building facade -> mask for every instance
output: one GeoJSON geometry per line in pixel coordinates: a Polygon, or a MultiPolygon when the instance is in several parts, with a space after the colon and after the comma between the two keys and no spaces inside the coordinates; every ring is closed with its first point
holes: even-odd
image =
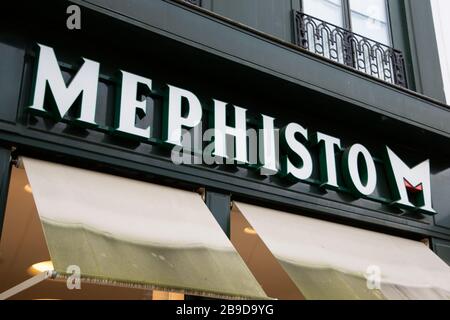
{"type": "MultiPolygon", "coordinates": [[[[447,284],[450,259],[450,46],[445,15],[448,4],[442,0],[250,0],[240,1],[218,0],[75,0],[27,4],[25,11],[20,1],[1,13],[0,26],[0,169],[3,272],[12,272],[13,255],[5,250],[5,244],[24,240],[8,238],[15,231],[27,234],[24,220],[7,221],[16,209],[12,202],[22,197],[13,193],[15,182],[26,178],[43,225],[46,242],[56,269],[81,264],[81,276],[144,284],[143,289],[159,292],[176,291],[190,296],[291,298],[295,299],[450,298],[447,284]],[[216,258],[210,269],[203,270],[206,278],[217,270],[217,282],[206,280],[197,288],[196,264],[183,264],[191,283],[157,269],[161,276],[152,279],[146,271],[126,272],[134,261],[125,262],[120,270],[107,275],[100,262],[91,271],[81,249],[78,258],[73,261],[62,252],[78,250],[62,240],[75,232],[60,228],[63,220],[86,227],[90,223],[113,234],[126,234],[132,238],[141,231],[120,226],[139,224],[141,216],[130,211],[172,218],[155,226],[155,230],[176,228],[182,242],[208,243],[220,252],[223,245],[237,255],[216,258]],[[103,217],[99,226],[87,215],[50,213],[56,206],[64,212],[65,205],[103,217]],[[213,235],[196,228],[207,221],[228,237],[216,242],[213,235]],[[385,289],[370,288],[370,270],[379,271],[385,289]],[[205,208],[195,207],[180,190],[199,193],[205,208]],[[201,220],[191,210],[207,210],[215,221],[201,220]],[[169,212],[184,210],[189,223],[169,212]],[[133,197],[127,190],[142,191],[148,198],[133,197]],[[177,197],[180,208],[161,205],[170,203],[177,197]],[[113,206],[102,208],[110,193],[113,206]],[[155,186],[150,193],[137,182],[155,186]],[[338,276],[328,270],[345,270],[338,276]],[[108,216],[124,203],[124,209],[108,216]],[[343,282],[353,289],[345,292],[343,282]],[[235,274],[225,277],[230,267],[235,274]],[[233,283],[232,278],[246,280],[233,283]]],[[[119,297],[142,297],[122,286],[116,290],[119,297]]],[[[211,263],[211,255],[194,253],[188,258],[211,263]]],[[[26,276],[14,273],[4,290],[26,276]]],[[[104,254],[117,254],[117,245],[108,244],[104,254]]],[[[34,298],[39,291],[32,291],[20,297],[34,298]]],[[[168,255],[177,261],[182,258],[176,253],[168,255]]],[[[90,255],[102,254],[94,249],[90,255]]]]}
{"type": "Polygon", "coordinates": [[[442,75],[444,85],[444,89],[447,103],[450,95],[449,78],[449,44],[449,39],[445,35],[445,31],[448,26],[448,22],[443,19],[444,12],[448,12],[449,8],[449,4],[441,0],[442,1],[431,1],[432,6],[433,18],[438,48],[440,65],[441,65],[442,75]]]}

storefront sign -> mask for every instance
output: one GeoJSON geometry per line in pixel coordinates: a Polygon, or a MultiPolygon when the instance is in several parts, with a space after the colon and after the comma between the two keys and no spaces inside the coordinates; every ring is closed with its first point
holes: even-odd
{"type": "MultiPolygon", "coordinates": [[[[355,144],[343,150],[340,139],[320,132],[312,132],[297,123],[290,123],[280,130],[275,129],[274,119],[266,115],[260,115],[260,128],[262,133],[256,143],[260,154],[257,161],[250,160],[250,150],[254,147],[248,134],[246,109],[214,99],[211,123],[212,137],[211,150],[214,158],[255,168],[265,175],[277,174],[298,181],[307,181],[312,177],[314,164],[309,145],[318,145],[320,163],[319,167],[321,186],[340,191],[344,187],[350,189],[357,197],[369,197],[374,193],[377,186],[377,171],[374,159],[365,145],[355,144]],[[337,167],[335,155],[340,150],[342,157],[342,168],[337,167]],[[338,185],[338,170],[342,170],[345,186],[338,185]],[[233,137],[234,147],[230,148],[228,144],[228,137],[233,137]],[[227,115],[235,120],[231,124],[227,120],[227,115]],[[279,131],[280,142],[276,137],[279,131]]],[[[95,128],[98,125],[95,120],[97,92],[100,64],[87,58],[70,83],[66,85],[53,49],[39,44],[38,62],[34,82],[33,99],[29,109],[55,118],[59,121],[65,118],[77,99],[81,99],[78,117],[73,121],[81,125],[95,128]],[[54,96],[55,106],[44,106],[45,95],[50,93],[54,96]]],[[[411,169],[389,147],[385,146],[385,163],[392,192],[392,204],[427,214],[436,214],[432,206],[430,176],[430,164],[428,160],[411,169]]],[[[203,108],[197,96],[191,92],[168,84],[165,99],[163,136],[156,140],[163,144],[182,148],[186,130],[194,130],[203,125],[203,108]]],[[[125,135],[129,137],[155,141],[149,126],[144,128],[136,126],[136,117],[147,112],[145,99],[138,98],[138,87],[152,93],[152,80],[122,70],[119,88],[120,94],[115,112],[115,127],[110,131],[125,135]]]]}

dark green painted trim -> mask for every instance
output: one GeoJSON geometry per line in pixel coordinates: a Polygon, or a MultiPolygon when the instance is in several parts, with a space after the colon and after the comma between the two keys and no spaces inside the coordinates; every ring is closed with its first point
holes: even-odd
{"type": "Polygon", "coordinates": [[[413,59],[411,53],[411,47],[410,40],[408,36],[408,26],[406,17],[406,13],[405,4],[403,0],[387,0],[388,6],[390,26],[393,47],[398,50],[402,51],[405,59],[406,75],[408,86],[411,90],[416,90],[415,77],[414,79],[413,59]]]}
{"type": "Polygon", "coordinates": [[[339,64],[335,64],[306,52],[291,44],[258,32],[201,9],[194,9],[172,1],[154,1],[146,2],[131,0],[129,5],[124,6],[122,1],[90,0],[73,0],[71,1],[100,13],[172,39],[186,45],[200,49],[244,66],[252,68],[288,82],[351,103],[356,107],[375,112],[381,115],[407,123],[450,139],[450,112],[446,105],[430,98],[405,89],[387,84],[339,64]]]}
{"type": "Polygon", "coordinates": [[[206,9],[209,10],[213,11],[212,2],[212,0],[202,0],[201,7],[206,9]]]}
{"type": "Polygon", "coordinates": [[[343,27],[351,31],[352,29],[351,13],[349,0],[342,0],[342,7],[343,23],[343,27]]]}
{"type": "Polygon", "coordinates": [[[295,10],[300,11],[302,7],[302,5],[301,0],[291,0],[292,11],[293,10],[295,10]]]}
{"type": "Polygon", "coordinates": [[[231,211],[231,198],[230,194],[216,192],[209,189],[207,189],[205,193],[205,200],[206,204],[226,235],[229,237],[231,236],[230,233],[231,223],[230,219],[231,211]]]}
{"type": "Polygon", "coordinates": [[[310,213],[314,216],[320,216],[332,219],[338,218],[410,232],[422,235],[450,240],[450,235],[447,229],[435,226],[425,222],[415,221],[404,217],[388,214],[384,212],[357,205],[321,198],[313,194],[293,191],[274,185],[263,185],[257,182],[237,177],[212,169],[210,170],[196,166],[177,166],[167,159],[141,156],[121,149],[113,149],[82,141],[60,137],[50,133],[46,133],[32,130],[30,137],[25,134],[11,133],[0,131],[0,143],[17,146],[17,153],[23,155],[29,155],[50,161],[67,163],[71,165],[92,168],[92,164],[107,166],[116,173],[121,172],[121,175],[127,176],[130,171],[142,173],[136,176],[154,175],[187,183],[199,187],[211,188],[225,194],[229,193],[259,202],[261,206],[265,203],[310,213]]]}
{"type": "Polygon", "coordinates": [[[290,41],[292,37],[291,18],[290,20],[291,11],[298,9],[300,0],[246,0],[240,1],[218,0],[207,0],[202,7],[216,14],[223,16],[239,23],[279,38],[285,41],[290,41]]]}
{"type": "Polygon", "coordinates": [[[412,62],[414,81],[417,91],[425,95],[433,98],[441,102],[445,103],[445,96],[436,37],[435,33],[431,3],[430,1],[418,0],[403,0],[405,5],[405,9],[412,62]]]}
{"type": "Polygon", "coordinates": [[[8,194],[10,178],[11,174],[11,151],[7,149],[0,147],[0,241],[2,236],[3,224],[4,220],[8,194]]]}
{"type": "Polygon", "coordinates": [[[435,253],[450,266],[450,241],[446,241],[441,239],[437,239],[433,238],[432,241],[432,248],[435,253]]]}
{"type": "MultiPolygon", "coordinates": [[[[370,201],[351,199],[344,203],[341,199],[327,198],[305,189],[293,190],[276,184],[260,183],[254,179],[235,176],[231,173],[197,166],[175,166],[167,159],[161,156],[140,154],[116,145],[103,144],[81,137],[71,136],[57,131],[49,132],[44,128],[26,126],[28,122],[24,119],[15,125],[4,123],[0,124],[0,140],[7,146],[18,146],[20,154],[28,154],[51,161],[62,162],[77,166],[84,166],[97,171],[103,164],[110,172],[123,175],[145,180],[149,175],[155,175],[162,181],[172,181],[181,182],[196,187],[214,188],[217,192],[230,193],[241,198],[252,200],[263,206],[272,205],[290,211],[333,219],[342,219],[394,229],[399,232],[403,230],[418,234],[450,239],[449,229],[436,227],[429,221],[418,221],[393,214],[388,214],[370,201]]],[[[196,11],[191,13],[184,7],[174,6],[165,13],[167,20],[174,24],[178,24],[178,19],[188,19],[181,24],[186,28],[190,21],[199,27],[198,33],[202,33],[202,28],[207,27],[212,30],[198,36],[205,37],[211,33],[217,36],[215,32],[225,25],[225,29],[232,28],[230,32],[218,33],[219,36],[226,34],[233,39],[244,38],[260,49],[265,49],[260,52],[271,63],[271,53],[280,53],[283,58],[292,59],[292,64],[288,63],[294,70],[317,70],[311,74],[315,77],[333,78],[344,90],[354,91],[361,89],[359,81],[355,81],[355,89],[345,84],[350,80],[357,78],[357,74],[289,48],[247,32],[236,26],[231,26],[226,23],[221,24],[208,16],[207,21],[200,20],[203,16],[196,11]]],[[[429,100],[396,88],[367,80],[367,77],[361,77],[366,85],[362,94],[373,100],[384,100],[379,103],[384,107],[393,102],[398,108],[408,106],[404,113],[414,113],[415,104],[419,101],[423,102],[423,112],[420,116],[425,119],[441,110],[443,115],[448,114],[448,110],[442,109],[429,100]],[[386,88],[388,97],[377,91],[381,88],[386,88]]],[[[285,96],[295,96],[298,90],[303,90],[303,82],[283,77],[276,73],[268,80],[266,69],[245,68],[251,63],[243,64],[242,58],[217,60],[221,63],[212,63],[211,67],[223,66],[230,69],[229,73],[238,74],[242,71],[252,75],[251,79],[257,78],[277,85],[277,91],[286,86],[293,90],[285,96]]],[[[218,57],[218,53],[212,49],[190,52],[194,45],[188,45],[179,39],[175,41],[166,34],[162,37],[156,37],[157,32],[150,32],[148,28],[140,26],[149,40],[161,41],[162,46],[170,42],[176,50],[194,66],[197,57],[209,58],[218,57]]],[[[346,108],[350,117],[358,118],[362,114],[346,91],[338,94],[339,100],[333,100],[339,107],[339,113],[346,108]]],[[[127,17],[126,22],[103,15],[95,13],[95,18],[103,22],[107,21],[114,25],[120,25],[122,31],[137,30],[127,17]]],[[[420,130],[423,123],[419,122],[417,126],[407,133],[408,137],[417,132],[424,136],[429,133],[420,130]]],[[[427,135],[426,141],[428,146],[443,137],[427,135]]],[[[399,128],[403,123],[391,123],[397,130],[392,134],[397,138],[403,131],[399,128]]],[[[313,99],[325,99],[326,95],[307,92],[313,99]]],[[[373,132],[384,133],[388,125],[382,125],[373,132]]],[[[153,2],[149,1],[150,5],[161,5],[169,2],[161,1],[153,2]]],[[[80,54],[84,54],[84,43],[79,41],[80,54]]],[[[280,66],[288,67],[283,59],[279,59],[280,66]]],[[[22,99],[26,97],[29,88],[24,88],[22,99]]],[[[448,139],[441,143],[436,149],[443,148],[448,139]]],[[[72,46],[68,45],[68,51],[78,50],[72,46]]],[[[238,52],[246,53],[246,50],[234,48],[238,52]]],[[[244,41],[238,44],[246,46],[248,42],[244,41]]],[[[298,77],[309,76],[299,72],[298,77]]],[[[308,104],[304,111],[311,111],[308,104]]],[[[409,141],[404,145],[413,147],[409,141]]],[[[155,12],[144,12],[146,16],[155,12]]],[[[44,39],[51,34],[45,33],[44,39]]],[[[130,49],[130,54],[137,53],[130,49]]],[[[380,117],[374,113],[372,117],[380,117]]],[[[315,117],[322,117],[316,113],[315,117]]],[[[220,42],[225,40],[219,37],[220,42]]],[[[21,108],[25,106],[23,101],[21,108]]],[[[282,112],[288,112],[287,108],[282,112]]]]}

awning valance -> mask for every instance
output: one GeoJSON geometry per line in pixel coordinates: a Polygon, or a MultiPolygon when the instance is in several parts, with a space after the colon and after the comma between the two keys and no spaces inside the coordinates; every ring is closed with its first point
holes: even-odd
{"type": "Polygon", "coordinates": [[[234,202],[234,213],[242,214],[286,272],[306,299],[450,299],[450,267],[429,249],[424,243],[352,227],[247,204],[234,202]]]}
{"type": "Polygon", "coordinates": [[[191,192],[67,166],[28,158],[22,158],[42,225],[52,262],[59,275],[65,275],[68,267],[74,265],[80,267],[82,279],[100,282],[126,284],[151,288],[164,288],[187,293],[223,297],[266,298],[265,294],[211,214],[199,195],[191,192]]]}

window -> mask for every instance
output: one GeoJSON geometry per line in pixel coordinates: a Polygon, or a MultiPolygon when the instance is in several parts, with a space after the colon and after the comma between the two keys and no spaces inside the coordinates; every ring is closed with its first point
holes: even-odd
{"type": "Polygon", "coordinates": [[[342,0],[303,0],[303,11],[306,13],[318,18],[320,18],[328,22],[344,28],[344,17],[343,13],[342,0]]]}
{"type": "Polygon", "coordinates": [[[302,12],[295,13],[295,43],[305,49],[335,62],[346,65],[359,71],[389,83],[407,87],[405,71],[405,64],[402,52],[392,48],[392,44],[389,23],[388,5],[386,0],[302,0],[302,12]]]}
{"type": "Polygon", "coordinates": [[[303,12],[307,14],[323,20],[327,22],[346,29],[386,45],[391,45],[388,18],[388,13],[386,0],[303,0],[303,12]]]}
{"type": "Polygon", "coordinates": [[[199,5],[218,14],[248,26],[286,41],[293,41],[298,46],[322,57],[340,64],[347,66],[388,83],[404,87],[408,87],[406,79],[405,60],[402,52],[393,48],[389,18],[388,0],[242,0],[237,2],[226,0],[184,0],[199,5]],[[287,22],[292,16],[294,11],[294,29],[287,22]]]}
{"type": "Polygon", "coordinates": [[[391,45],[390,34],[388,24],[388,17],[386,1],[384,0],[349,0],[350,13],[351,29],[356,33],[358,33],[366,37],[377,41],[386,45],[391,45]]]}

